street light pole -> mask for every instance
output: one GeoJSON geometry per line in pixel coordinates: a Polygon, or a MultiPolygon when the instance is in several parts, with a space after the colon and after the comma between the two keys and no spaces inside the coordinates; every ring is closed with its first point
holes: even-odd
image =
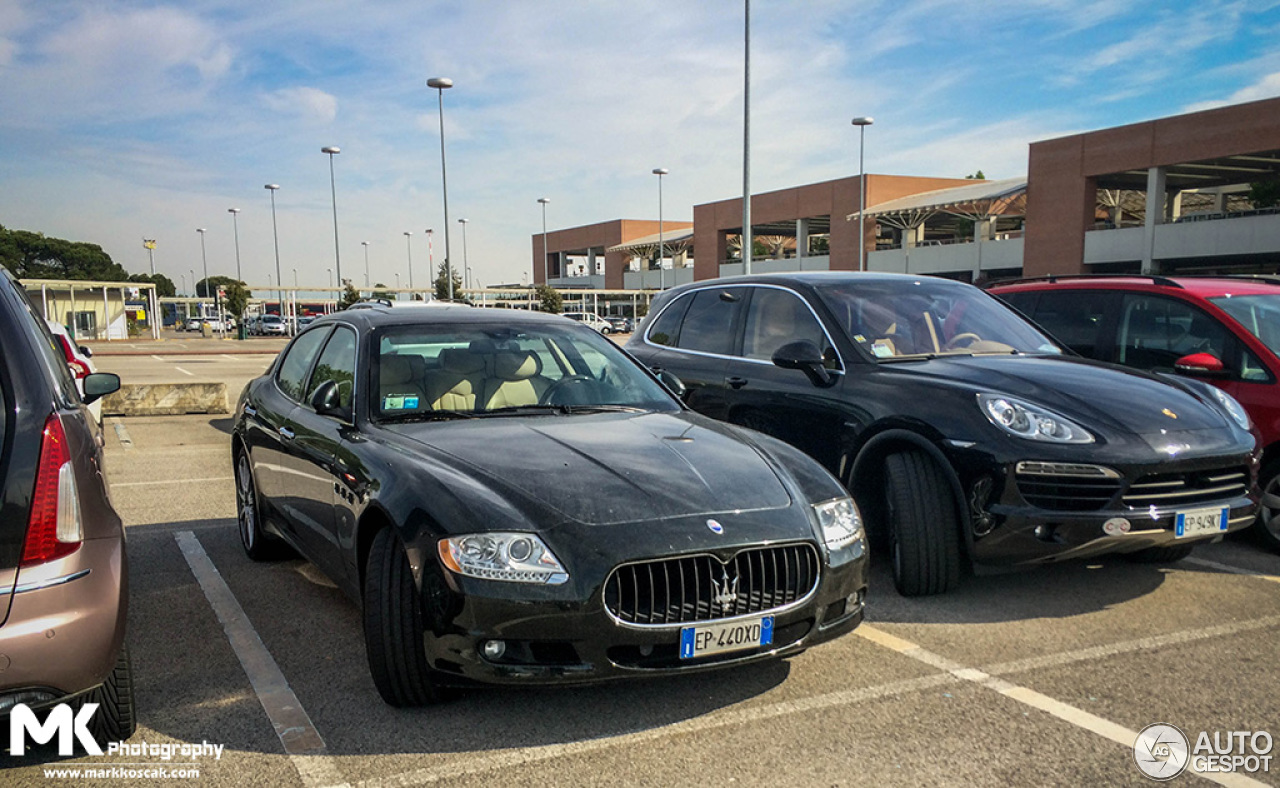
{"type": "Polygon", "coordinates": [[[362,241],[361,244],[364,248],[365,270],[365,286],[367,290],[371,288],[370,282],[369,259],[368,253],[369,241],[362,241]]]}
{"type": "Polygon", "coordinates": [[[151,275],[154,279],[155,276],[155,271],[153,253],[156,243],[156,239],[145,239],[144,237],[143,242],[144,248],[147,248],[148,253],[151,275]]]}
{"type": "Polygon", "coordinates": [[[276,282],[278,286],[278,308],[281,319],[285,321],[283,287],[282,282],[278,238],[278,231],[276,215],[275,192],[281,187],[274,183],[263,186],[270,192],[272,212],[273,234],[276,269],[276,282]]]}
{"type": "MultiPolygon", "coordinates": [[[[207,266],[207,259],[204,236],[207,230],[204,228],[197,228],[196,231],[200,237],[204,280],[206,287],[206,299],[208,294],[210,285],[207,266]]],[[[220,300],[217,295],[217,291],[215,288],[215,314],[218,318],[221,329],[221,313],[220,300]]]]}
{"type": "MultiPolygon", "coordinates": [[[[467,262],[466,225],[469,219],[461,218],[457,220],[462,226],[463,254],[464,252],[464,278],[465,276],[467,262]]],[[[450,273],[450,282],[452,277],[450,273]]],[[[464,290],[466,286],[464,282],[464,290]]]]}
{"type": "Polygon", "coordinates": [[[664,175],[669,174],[669,170],[665,168],[655,168],[651,172],[658,176],[659,194],[659,249],[658,262],[660,274],[660,289],[665,289],[665,269],[663,265],[664,251],[663,197],[662,186],[662,180],[664,175]]]}
{"type": "Polygon", "coordinates": [[[408,273],[409,287],[412,292],[413,286],[412,257],[411,241],[412,231],[404,231],[404,236],[406,237],[408,266],[408,273]]]}
{"type": "Polygon", "coordinates": [[[865,236],[865,223],[866,195],[864,161],[863,155],[864,151],[864,144],[865,128],[875,122],[872,117],[863,116],[854,118],[851,124],[859,127],[860,136],[859,143],[859,185],[860,189],[859,208],[859,262],[858,271],[866,271],[865,236]]]}
{"type": "Polygon", "coordinates": [[[336,202],[336,185],[334,173],[334,169],[333,156],[340,153],[340,148],[336,146],[328,146],[321,149],[322,153],[329,154],[331,177],[331,189],[334,224],[335,248],[335,264],[337,271],[339,283],[342,281],[341,273],[336,202]]]}
{"type": "Polygon", "coordinates": [[[235,207],[227,209],[232,216],[233,220],[233,230],[235,242],[235,247],[237,267],[237,281],[243,281],[241,269],[241,260],[238,239],[238,213],[242,210],[235,207]]]}
{"type": "Polygon", "coordinates": [[[744,265],[743,274],[750,274],[753,250],[753,236],[751,220],[750,157],[750,0],[744,0],[744,115],[743,132],[744,136],[743,155],[743,204],[742,257],[744,265]]]}
{"type": "Polygon", "coordinates": [[[536,200],[542,206],[543,252],[544,284],[549,286],[549,270],[547,240],[546,211],[546,207],[551,199],[544,197],[536,200]]]}
{"type": "Polygon", "coordinates": [[[453,88],[453,82],[450,78],[436,77],[428,80],[428,86],[437,89],[438,95],[440,133],[443,202],[444,216],[444,229],[446,245],[446,275],[448,299],[452,301],[454,297],[452,277],[448,206],[447,201],[447,182],[443,112],[443,90],[453,88]]]}

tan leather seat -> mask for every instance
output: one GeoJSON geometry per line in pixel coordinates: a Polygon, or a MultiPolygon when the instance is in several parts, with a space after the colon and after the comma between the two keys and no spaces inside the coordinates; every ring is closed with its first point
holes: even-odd
{"type": "Polygon", "coordinates": [[[426,406],[424,389],[420,370],[416,368],[422,365],[422,357],[410,356],[388,355],[381,357],[379,363],[379,407],[385,412],[420,410],[426,406]]]}
{"type": "Polygon", "coordinates": [[[477,354],[466,348],[446,348],[439,353],[440,368],[427,373],[425,386],[427,402],[433,410],[474,410],[483,388],[485,376],[485,356],[477,354]]]}
{"type": "Polygon", "coordinates": [[[493,375],[486,380],[484,407],[490,409],[538,404],[541,396],[550,385],[550,381],[541,375],[542,367],[540,358],[534,353],[519,351],[500,351],[493,355],[493,375]]]}

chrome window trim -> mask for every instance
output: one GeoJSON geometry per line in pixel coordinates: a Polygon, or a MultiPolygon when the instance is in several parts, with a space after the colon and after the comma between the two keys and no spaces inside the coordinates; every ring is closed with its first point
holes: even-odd
{"type": "Polygon", "coordinates": [[[833,374],[844,375],[847,369],[837,345],[827,327],[807,299],[792,288],[770,283],[736,283],[731,285],[710,285],[691,289],[674,298],[658,313],[650,320],[646,320],[647,325],[641,341],[653,348],[692,355],[750,363],[766,366],[774,366],[771,361],[729,354],[710,353],[705,351],[698,351],[652,342],[649,336],[650,332],[660,317],[682,299],[691,297],[706,290],[725,289],[767,288],[786,292],[797,298],[807,309],[819,326],[836,356],[839,367],[827,371],[833,374]]]}

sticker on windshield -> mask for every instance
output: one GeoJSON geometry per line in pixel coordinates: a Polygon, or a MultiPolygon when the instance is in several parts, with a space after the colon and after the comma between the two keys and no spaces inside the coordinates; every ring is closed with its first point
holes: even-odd
{"type": "Polygon", "coordinates": [[[384,398],[383,409],[385,411],[405,409],[414,409],[418,408],[420,398],[416,395],[389,395],[384,398]]]}
{"type": "Polygon", "coordinates": [[[894,351],[890,345],[878,341],[871,344],[871,352],[878,358],[884,358],[894,356],[894,351]]]}

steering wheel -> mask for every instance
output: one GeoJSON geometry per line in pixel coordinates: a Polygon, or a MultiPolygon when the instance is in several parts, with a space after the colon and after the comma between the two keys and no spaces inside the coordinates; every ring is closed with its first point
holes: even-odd
{"type": "Polygon", "coordinates": [[[570,386],[575,385],[593,382],[593,379],[586,375],[576,374],[564,377],[550,385],[539,398],[538,404],[542,405],[549,404],[558,404],[554,402],[557,393],[567,390],[570,386]]]}
{"type": "Polygon", "coordinates": [[[981,337],[975,333],[971,332],[965,332],[956,335],[944,345],[944,350],[952,350],[964,347],[968,347],[977,342],[982,341],[981,337]]]}

